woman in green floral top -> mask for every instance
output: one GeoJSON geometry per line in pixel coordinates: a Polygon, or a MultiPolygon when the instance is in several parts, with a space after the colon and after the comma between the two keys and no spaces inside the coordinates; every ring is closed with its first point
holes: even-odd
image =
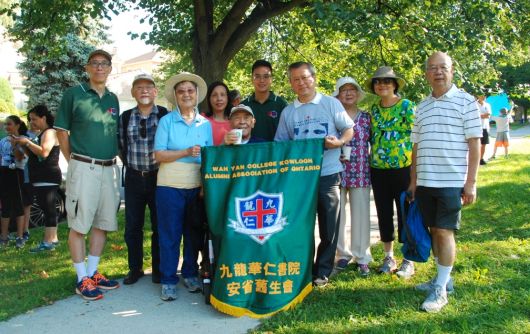
{"type": "MultiPolygon", "coordinates": [[[[393,207],[395,202],[397,208],[398,224],[398,236],[401,236],[402,224],[402,219],[399,199],[402,192],[407,190],[410,180],[410,170],[412,150],[412,144],[410,138],[414,120],[414,112],[415,104],[407,99],[402,99],[398,94],[398,90],[402,89],[406,82],[402,79],[396,76],[392,68],[384,66],[378,69],[372,77],[366,83],[366,88],[381,99],[370,108],[371,120],[371,174],[372,186],[377,213],[381,240],[384,244],[385,258],[379,271],[383,273],[391,273],[397,270],[397,264],[393,254],[393,242],[395,238],[393,219],[394,212],[393,207]]],[[[401,277],[408,278],[414,274],[414,264],[405,258],[396,274],[401,277]]]]}

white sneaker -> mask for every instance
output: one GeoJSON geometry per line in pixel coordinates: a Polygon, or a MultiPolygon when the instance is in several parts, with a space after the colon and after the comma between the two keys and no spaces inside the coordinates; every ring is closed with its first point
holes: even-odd
{"type": "MultiPolygon", "coordinates": [[[[436,278],[434,278],[430,280],[430,281],[416,285],[415,289],[420,291],[429,292],[434,288],[436,278]]],[[[446,290],[447,294],[452,294],[454,291],[454,282],[452,277],[450,277],[448,283],[447,281],[446,290]]]]}
{"type": "Polygon", "coordinates": [[[396,275],[404,279],[409,279],[415,272],[414,267],[414,263],[410,261],[404,259],[399,269],[396,273],[396,275]]]}
{"type": "Polygon", "coordinates": [[[431,313],[438,312],[448,303],[446,290],[439,285],[434,285],[434,287],[431,291],[428,296],[423,303],[420,308],[425,311],[431,313]]]}

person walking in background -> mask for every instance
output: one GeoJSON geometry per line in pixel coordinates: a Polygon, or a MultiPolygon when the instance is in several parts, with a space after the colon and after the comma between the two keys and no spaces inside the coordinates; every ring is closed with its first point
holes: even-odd
{"type": "Polygon", "coordinates": [[[152,235],[151,242],[152,283],[160,283],[160,256],[156,201],[155,196],[156,190],[157,174],[159,165],[154,156],[154,138],[160,119],[168,113],[167,109],[154,103],[158,93],[154,80],[151,75],[143,73],[135,77],[132,84],[131,94],[137,102],[137,106],[122,113],[119,120],[119,129],[118,138],[119,154],[125,168],[125,231],[124,236],[128,252],[128,262],[129,272],[122,282],[127,285],[136,283],[144,274],[143,265],[144,252],[143,250],[145,213],[146,205],[149,209],[152,235]]]}
{"type": "Polygon", "coordinates": [[[486,98],[483,94],[477,97],[480,113],[482,129],[483,132],[481,140],[480,165],[486,165],[487,163],[484,158],[486,147],[489,143],[489,136],[490,124],[489,124],[491,113],[491,105],[486,102],[486,98]]]}
{"type": "Polygon", "coordinates": [[[254,129],[254,135],[267,141],[273,141],[279,122],[282,111],[287,105],[285,99],[271,91],[273,70],[271,63],[265,60],[256,60],[252,66],[252,83],[254,87],[254,93],[244,99],[241,103],[250,107],[253,111],[256,122],[256,126],[254,129]]]}
{"type": "Polygon", "coordinates": [[[316,259],[313,265],[313,284],[318,287],[327,285],[334,266],[334,261],[337,245],[340,220],[340,177],[343,167],[339,159],[341,147],[351,140],[353,136],[353,122],[337,99],[317,92],[316,87],[316,72],[314,66],[307,62],[297,62],[290,65],[288,71],[289,80],[292,88],[297,97],[294,101],[286,107],[282,113],[274,141],[300,140],[315,138],[323,138],[325,147],[319,184],[317,210],[320,242],[318,246],[316,259]]]}
{"type": "Polygon", "coordinates": [[[508,158],[508,150],[510,138],[509,131],[509,124],[513,122],[513,119],[506,108],[502,108],[500,111],[500,116],[493,116],[492,118],[496,123],[496,138],[494,150],[493,155],[491,159],[495,159],[498,147],[504,147],[504,153],[505,158],[508,158]]]}
{"type": "Polygon", "coordinates": [[[30,252],[34,253],[54,250],[58,242],[57,229],[58,217],[55,203],[58,189],[62,179],[62,175],[59,165],[60,148],[55,129],[53,128],[55,118],[45,105],[38,105],[29,110],[28,114],[32,127],[38,130],[39,135],[31,139],[28,137],[20,137],[16,140],[17,144],[24,148],[29,158],[28,160],[29,180],[36,196],[37,203],[44,213],[44,223],[45,227],[43,239],[37,247],[31,249],[30,252]]]}
{"type": "Polygon", "coordinates": [[[410,171],[412,148],[410,136],[413,125],[415,103],[401,97],[398,93],[405,86],[405,81],[396,75],[391,67],[384,66],[377,69],[373,76],[366,81],[365,87],[381,99],[370,107],[371,123],[371,181],[377,213],[381,240],[384,245],[385,258],[378,272],[390,274],[397,270],[397,275],[403,278],[410,278],[414,273],[414,263],[404,259],[398,271],[393,249],[393,243],[395,239],[394,216],[394,204],[396,205],[398,222],[398,240],[401,240],[401,233],[403,224],[400,203],[400,194],[407,189],[410,182],[410,171]]]}
{"type": "Polygon", "coordinates": [[[370,161],[369,151],[370,147],[370,115],[364,111],[359,109],[357,104],[365,97],[365,93],[357,82],[352,77],[344,77],[337,80],[333,96],[339,100],[354,123],[353,129],[354,133],[353,138],[343,146],[343,161],[344,171],[342,172],[340,206],[341,210],[337,252],[338,259],[336,268],[340,270],[345,269],[351,260],[355,259],[359,271],[362,276],[366,276],[370,273],[368,265],[372,259],[370,248],[370,186],[371,186],[369,165],[370,161]],[[351,222],[350,223],[351,232],[348,237],[345,232],[347,223],[346,203],[349,205],[351,222]]]}
{"type": "Polygon", "coordinates": [[[224,82],[216,81],[209,85],[206,95],[208,106],[208,110],[204,116],[210,121],[213,133],[213,144],[217,146],[222,144],[225,134],[231,130],[229,122],[229,114],[232,107],[228,96],[229,90],[224,82]]]}
{"type": "Polygon", "coordinates": [[[112,56],[104,50],[95,50],[89,54],[85,68],[89,77],[89,81],[66,90],[62,98],[54,127],[57,131],[61,151],[68,162],[66,185],[66,206],[68,225],[70,229],[68,240],[70,253],[77,276],[76,293],[86,300],[97,300],[103,297],[102,291],[120,287],[118,282],[107,278],[97,270],[105,245],[107,232],[117,230],[118,226],[116,214],[120,204],[120,196],[118,188],[119,170],[115,163],[118,150],[117,140],[119,108],[118,98],[106,88],[106,81],[112,69],[112,56]],[[90,231],[89,250],[87,264],[85,264],[86,241],[85,237],[90,231]]]}
{"type": "Polygon", "coordinates": [[[0,190],[0,198],[2,210],[1,219],[0,247],[7,247],[9,241],[8,234],[10,218],[15,216],[17,228],[15,243],[17,248],[23,248],[25,245],[25,240],[23,236],[24,228],[24,204],[22,192],[22,187],[24,179],[24,167],[28,159],[24,154],[23,150],[17,143],[19,136],[25,136],[27,131],[26,125],[18,116],[10,115],[5,120],[4,125],[7,136],[0,140],[0,183],[2,186],[0,190]]]}
{"type": "Polygon", "coordinates": [[[166,82],[165,95],[167,100],[175,106],[175,110],[161,119],[155,137],[155,158],[160,164],[157,180],[156,200],[160,241],[160,270],[162,287],[160,298],[165,301],[175,300],[177,296],[176,286],[180,280],[176,274],[179,262],[181,240],[184,236],[183,262],[181,271],[184,283],[189,292],[198,292],[202,289],[198,277],[198,254],[203,242],[203,226],[195,226],[186,221],[187,208],[196,203],[201,188],[200,157],[201,147],[213,145],[212,128],[210,122],[204,117],[199,114],[197,106],[206,96],[206,84],[202,78],[194,74],[184,72],[173,76],[166,82]]]}
{"type": "Polygon", "coordinates": [[[420,309],[430,312],[438,312],[448,303],[447,292],[453,290],[453,283],[450,276],[456,256],[456,244],[454,236],[459,227],[462,205],[472,204],[477,196],[476,183],[480,154],[479,139],[483,136],[478,107],[473,97],[452,83],[454,70],[452,59],[444,52],[435,52],[428,59],[426,66],[426,78],[432,89],[432,93],[419,104],[411,138],[414,144],[413,148],[410,184],[408,188],[410,200],[416,199],[425,224],[430,230],[432,238],[432,249],[437,269],[437,275],[428,282],[418,285],[416,289],[428,292],[428,296],[422,304],[420,309]]]}

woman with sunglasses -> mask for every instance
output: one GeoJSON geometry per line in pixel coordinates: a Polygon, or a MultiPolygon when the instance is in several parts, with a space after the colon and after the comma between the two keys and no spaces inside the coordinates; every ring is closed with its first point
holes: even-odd
{"type": "Polygon", "coordinates": [[[34,190],[38,204],[43,209],[45,220],[45,229],[43,241],[36,247],[29,251],[33,253],[54,250],[58,243],[57,230],[57,220],[58,220],[55,202],[57,191],[62,179],[62,175],[59,166],[59,159],[60,151],[56,131],[53,127],[55,118],[45,105],[37,105],[28,112],[28,116],[33,127],[39,131],[39,135],[32,140],[27,137],[20,137],[15,141],[20,147],[24,147],[29,158],[28,162],[29,178],[34,190]]]}
{"type": "Polygon", "coordinates": [[[9,241],[8,236],[10,217],[16,217],[17,230],[16,245],[17,248],[23,248],[25,244],[25,239],[23,238],[24,226],[24,218],[22,188],[24,180],[24,166],[27,160],[22,148],[17,145],[16,141],[19,136],[25,136],[27,131],[26,125],[18,116],[10,115],[5,120],[4,125],[7,136],[0,140],[0,200],[2,205],[0,247],[6,247],[9,241]]]}
{"type": "Polygon", "coordinates": [[[377,213],[381,240],[384,245],[385,258],[378,272],[391,274],[397,270],[397,275],[404,278],[408,278],[414,274],[414,263],[404,259],[398,271],[393,252],[393,243],[395,239],[394,218],[394,204],[396,205],[398,222],[398,236],[400,240],[403,225],[400,204],[400,194],[407,190],[410,180],[410,170],[412,151],[412,144],[410,138],[413,125],[415,104],[399,95],[398,91],[403,89],[405,81],[396,75],[391,67],[384,66],[377,69],[375,73],[366,83],[366,88],[381,98],[370,107],[371,123],[371,181],[377,213]]]}

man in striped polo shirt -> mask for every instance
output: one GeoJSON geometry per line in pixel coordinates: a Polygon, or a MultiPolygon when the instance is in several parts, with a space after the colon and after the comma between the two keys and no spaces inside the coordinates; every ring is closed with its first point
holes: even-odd
{"type": "Polygon", "coordinates": [[[472,204],[476,198],[476,185],[477,173],[480,157],[480,141],[482,130],[478,106],[474,97],[452,84],[454,70],[452,60],[446,53],[436,52],[429,57],[426,66],[426,78],[432,89],[432,93],[418,105],[414,126],[411,137],[413,144],[410,191],[412,200],[416,198],[424,220],[424,224],[429,227],[432,237],[432,246],[437,268],[437,276],[428,282],[417,286],[417,289],[430,292],[428,296],[421,306],[422,310],[429,312],[439,312],[447,303],[447,291],[451,292],[453,288],[452,280],[450,276],[456,254],[454,233],[459,227],[462,205],[472,204]]]}

